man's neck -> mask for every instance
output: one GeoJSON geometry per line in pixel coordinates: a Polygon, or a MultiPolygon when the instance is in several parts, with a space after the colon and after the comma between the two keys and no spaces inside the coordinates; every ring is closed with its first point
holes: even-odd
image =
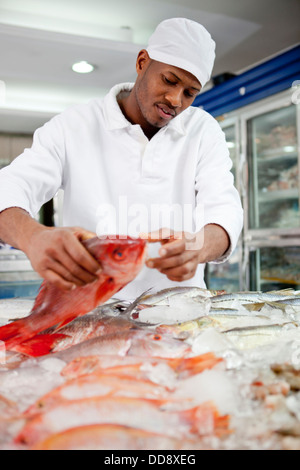
{"type": "Polygon", "coordinates": [[[131,124],[136,125],[140,125],[144,133],[149,140],[159,131],[159,128],[152,126],[147,122],[146,122],[139,109],[135,102],[133,90],[131,91],[124,90],[119,93],[117,97],[117,101],[122,112],[125,117],[131,124]]]}

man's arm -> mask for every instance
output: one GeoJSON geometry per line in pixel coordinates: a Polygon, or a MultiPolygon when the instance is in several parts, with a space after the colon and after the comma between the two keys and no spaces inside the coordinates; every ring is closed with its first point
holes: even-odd
{"type": "Polygon", "coordinates": [[[169,229],[162,229],[161,231],[148,234],[146,238],[151,242],[155,242],[160,241],[163,245],[159,253],[161,257],[148,260],[147,267],[157,269],[171,280],[179,282],[194,278],[199,263],[206,263],[222,257],[230,247],[230,239],[227,233],[221,226],[213,224],[208,224],[198,233],[194,235],[182,232],[177,232],[170,234],[169,229]]]}
{"type": "Polygon", "coordinates": [[[39,223],[28,214],[25,210],[16,207],[7,209],[0,213],[0,239],[6,243],[24,252],[31,262],[33,269],[39,273],[41,277],[55,284],[59,287],[65,289],[69,289],[97,280],[97,274],[101,269],[100,265],[96,261],[81,244],[80,240],[95,235],[80,228],[62,228],[46,227],[39,223]]]}

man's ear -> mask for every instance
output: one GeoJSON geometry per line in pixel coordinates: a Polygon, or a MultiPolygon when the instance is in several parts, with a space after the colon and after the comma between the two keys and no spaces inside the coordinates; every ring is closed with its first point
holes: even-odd
{"type": "Polygon", "coordinates": [[[137,57],[136,64],[136,70],[138,75],[145,70],[149,64],[151,60],[149,56],[147,51],[144,49],[140,51],[137,57]]]}

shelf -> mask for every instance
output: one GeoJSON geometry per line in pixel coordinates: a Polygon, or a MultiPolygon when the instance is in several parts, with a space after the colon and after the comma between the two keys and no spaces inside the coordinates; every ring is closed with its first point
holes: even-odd
{"type": "Polygon", "coordinates": [[[261,203],[262,202],[272,202],[276,200],[287,200],[294,199],[298,201],[299,199],[299,191],[296,187],[295,189],[276,190],[272,191],[260,192],[259,193],[258,201],[261,203]]]}
{"type": "Polygon", "coordinates": [[[287,158],[298,160],[298,156],[297,151],[293,152],[288,152],[283,150],[283,148],[279,148],[274,150],[266,151],[257,155],[257,161],[261,163],[262,162],[269,162],[267,163],[278,161],[276,160],[281,161],[287,158]]]}
{"type": "Polygon", "coordinates": [[[262,281],[269,282],[275,282],[283,284],[287,284],[298,285],[300,284],[300,278],[298,281],[294,279],[284,279],[277,277],[268,277],[262,276],[262,281]]]}

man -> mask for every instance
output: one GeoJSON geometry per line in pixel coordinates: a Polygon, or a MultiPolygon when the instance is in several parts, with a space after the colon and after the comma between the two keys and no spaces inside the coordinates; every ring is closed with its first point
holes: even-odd
{"type": "MultiPolygon", "coordinates": [[[[119,298],[134,298],[148,288],[160,289],[180,284],[204,287],[203,275],[205,262],[223,262],[229,257],[235,247],[242,228],[242,207],[230,173],[231,163],[223,133],[215,120],[202,110],[191,107],[193,101],[210,78],[215,56],[215,43],[204,27],[196,22],[181,18],[174,18],[161,23],[150,38],[147,50],[140,51],[136,63],[137,78],[135,84],[123,84],[115,86],[104,99],[96,99],[87,104],[70,108],[36,131],[32,148],[28,149],[9,166],[0,172],[0,238],[9,244],[24,251],[29,258],[34,269],[44,278],[64,289],[71,289],[95,280],[101,267],[82,246],[79,240],[89,231],[100,235],[105,233],[105,224],[111,226],[112,219],[128,222],[139,212],[144,223],[137,224],[150,241],[162,243],[150,244],[150,258],[137,279],[120,292],[119,298]],[[64,191],[64,223],[67,228],[50,228],[42,226],[33,217],[44,203],[53,197],[61,187],[64,191]],[[162,206],[171,209],[183,209],[175,224],[154,220],[162,206]],[[111,209],[107,221],[107,207],[111,209]]],[[[115,225],[116,231],[123,231],[115,225]]]]}

